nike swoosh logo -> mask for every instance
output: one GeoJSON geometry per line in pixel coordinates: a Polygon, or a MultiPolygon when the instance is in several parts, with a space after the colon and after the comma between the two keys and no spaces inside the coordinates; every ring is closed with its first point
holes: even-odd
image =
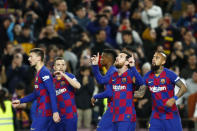
{"type": "Polygon", "coordinates": [[[35,130],[35,128],[31,128],[30,130],[35,130]]]}

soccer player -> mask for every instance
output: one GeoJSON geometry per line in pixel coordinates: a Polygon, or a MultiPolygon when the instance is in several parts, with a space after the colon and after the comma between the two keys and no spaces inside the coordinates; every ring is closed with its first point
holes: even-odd
{"type": "Polygon", "coordinates": [[[133,86],[133,80],[135,77],[135,84],[141,88],[142,89],[144,88],[144,84],[143,80],[137,71],[135,67],[135,62],[133,56],[131,58],[131,56],[128,52],[122,51],[116,58],[115,65],[114,63],[115,66],[118,70],[111,75],[113,76],[111,76],[105,92],[98,94],[94,96],[94,99],[98,99],[108,97],[112,97],[112,101],[113,115],[112,119],[113,125],[113,131],[135,131],[136,123],[136,113],[134,105],[133,96],[134,89],[133,86]]]}
{"type": "Polygon", "coordinates": [[[31,66],[34,66],[37,72],[35,79],[34,92],[23,98],[19,100],[14,100],[12,103],[15,108],[21,104],[22,103],[26,103],[34,100],[37,99],[37,103],[36,116],[32,123],[31,128],[32,131],[52,131],[54,130],[54,126],[53,121],[54,119],[54,122],[59,122],[60,120],[59,114],[57,108],[57,101],[55,91],[55,89],[53,85],[53,80],[52,75],[51,75],[49,70],[44,66],[44,52],[42,49],[38,48],[33,48],[35,49],[30,50],[29,61],[31,66]]]}
{"type": "MultiPolygon", "coordinates": [[[[103,84],[107,85],[109,81],[110,77],[117,69],[113,65],[115,60],[117,56],[117,54],[114,50],[110,49],[104,49],[101,56],[101,65],[105,67],[107,71],[105,75],[106,76],[101,75],[98,64],[99,58],[99,53],[95,56],[91,58],[92,60],[92,70],[94,75],[96,79],[99,84],[103,84]]],[[[102,118],[99,122],[98,126],[97,127],[97,131],[112,131],[112,111],[111,104],[112,100],[108,99],[108,107],[106,111],[102,117],[102,118]]],[[[93,104],[96,100],[93,97],[91,101],[94,101],[93,104]]]]}
{"type": "Polygon", "coordinates": [[[81,87],[80,83],[76,80],[75,76],[69,73],[65,72],[66,70],[66,64],[65,60],[61,57],[57,57],[55,60],[54,65],[54,73],[55,77],[54,77],[53,81],[55,85],[56,91],[57,100],[58,110],[60,112],[61,120],[60,122],[56,124],[56,130],[59,131],[77,131],[77,110],[75,102],[75,89],[79,89],[81,87]]]}
{"type": "MultiPolygon", "coordinates": [[[[164,68],[164,65],[166,61],[166,56],[164,53],[160,52],[155,52],[155,53],[152,60],[152,70],[147,73],[144,77],[144,80],[152,95],[153,104],[152,105],[152,111],[149,128],[150,131],[163,131],[161,130],[170,131],[182,131],[181,119],[180,118],[177,107],[176,106],[175,101],[183,95],[187,90],[186,86],[184,84],[177,75],[173,72],[166,68],[164,68]],[[174,89],[176,84],[179,88],[180,88],[178,93],[174,96],[174,89]]],[[[144,92],[145,88],[135,92],[134,96],[137,97],[143,97],[142,93],[140,92],[144,92]]]]}

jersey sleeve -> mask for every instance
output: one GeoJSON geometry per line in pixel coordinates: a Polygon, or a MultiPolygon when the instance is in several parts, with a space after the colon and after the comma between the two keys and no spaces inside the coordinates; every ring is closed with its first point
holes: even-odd
{"type": "Polygon", "coordinates": [[[20,103],[25,103],[30,102],[36,99],[37,98],[35,90],[34,92],[28,95],[21,99],[20,98],[20,103]]]}
{"type": "Polygon", "coordinates": [[[174,84],[176,84],[176,81],[177,83],[180,79],[180,77],[178,76],[173,72],[169,70],[166,72],[168,76],[169,77],[171,82],[174,84]]]}
{"type": "Polygon", "coordinates": [[[129,69],[131,73],[135,78],[136,80],[135,79],[135,84],[138,86],[144,85],[145,84],[143,79],[136,69],[135,67],[132,67],[129,69]]]}
{"type": "Polygon", "coordinates": [[[75,76],[75,75],[68,73],[65,74],[67,75],[72,79],[77,81],[76,77],[75,76]]]}
{"type": "Polygon", "coordinates": [[[97,99],[110,98],[112,97],[112,89],[110,85],[107,85],[106,88],[107,89],[103,92],[95,95],[94,98],[97,99]]]}
{"type": "Polygon", "coordinates": [[[97,65],[93,65],[92,67],[92,71],[96,79],[99,84],[107,84],[110,78],[110,77],[114,72],[114,70],[110,70],[106,73],[107,74],[103,76],[100,72],[99,70],[99,66],[97,65]]]}
{"type": "Polygon", "coordinates": [[[51,102],[52,108],[52,112],[55,113],[53,112],[58,112],[57,107],[57,100],[54,86],[53,81],[52,75],[51,75],[49,71],[42,71],[44,72],[40,73],[40,76],[49,94],[51,102]]]}

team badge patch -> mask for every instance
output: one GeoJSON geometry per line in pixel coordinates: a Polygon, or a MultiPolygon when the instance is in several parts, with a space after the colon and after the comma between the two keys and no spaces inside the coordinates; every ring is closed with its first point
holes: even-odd
{"type": "Polygon", "coordinates": [[[161,78],[160,81],[161,84],[165,84],[166,82],[167,81],[163,78],[161,78]]]}
{"type": "Polygon", "coordinates": [[[61,86],[65,85],[65,81],[61,81],[61,86]]]}
{"type": "Polygon", "coordinates": [[[127,118],[130,118],[130,115],[127,115],[127,118]]]}
{"type": "Polygon", "coordinates": [[[122,78],[122,82],[126,82],[126,78],[122,78]]]}

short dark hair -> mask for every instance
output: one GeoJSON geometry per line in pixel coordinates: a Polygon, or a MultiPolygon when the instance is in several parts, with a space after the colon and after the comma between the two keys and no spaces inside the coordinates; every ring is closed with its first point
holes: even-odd
{"type": "Polygon", "coordinates": [[[127,55],[126,58],[127,59],[129,59],[131,56],[132,55],[128,52],[126,51],[122,51],[119,53],[123,53],[127,55]]]}
{"type": "Polygon", "coordinates": [[[55,64],[57,60],[64,60],[64,58],[62,57],[56,57],[54,63],[55,64]]]}
{"type": "Polygon", "coordinates": [[[104,53],[111,55],[113,59],[113,62],[116,60],[117,54],[115,50],[111,49],[104,49],[103,52],[104,53]]]}
{"type": "Polygon", "coordinates": [[[34,48],[30,50],[30,53],[35,53],[39,56],[41,57],[41,61],[44,61],[44,55],[45,57],[44,53],[45,54],[44,52],[45,51],[40,48],[34,48]]]}

